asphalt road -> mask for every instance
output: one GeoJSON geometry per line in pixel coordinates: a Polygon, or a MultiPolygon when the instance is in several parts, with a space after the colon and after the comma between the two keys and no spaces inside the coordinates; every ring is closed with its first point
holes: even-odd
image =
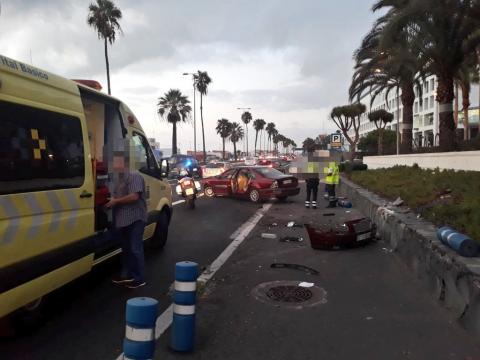
{"type": "Polygon", "coordinates": [[[120,267],[119,258],[115,258],[96,268],[89,274],[59,290],[51,296],[44,309],[45,321],[41,327],[23,335],[0,340],[0,360],[75,359],[116,359],[120,353],[125,330],[124,317],[125,302],[128,298],[139,296],[150,296],[159,300],[161,313],[170,305],[169,288],[174,279],[174,266],[176,262],[186,260],[198,262],[201,268],[208,266],[227,246],[231,241],[230,236],[258,209],[258,205],[247,202],[228,199],[207,199],[203,197],[197,201],[197,208],[193,211],[188,209],[182,204],[177,204],[174,208],[174,214],[170,228],[169,240],[162,252],[146,250],[146,259],[147,287],[135,290],[129,290],[111,283],[110,278],[116,274],[120,267]]]}

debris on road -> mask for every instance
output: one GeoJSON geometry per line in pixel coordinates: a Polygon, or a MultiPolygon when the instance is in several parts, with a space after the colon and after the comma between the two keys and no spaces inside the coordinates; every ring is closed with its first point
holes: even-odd
{"type": "Polygon", "coordinates": [[[282,268],[286,268],[303,271],[311,275],[319,275],[319,272],[316,270],[306,266],[296,264],[280,263],[274,263],[269,267],[276,269],[282,268]]]}
{"type": "Polygon", "coordinates": [[[384,251],[386,253],[392,253],[393,251],[393,249],[389,249],[384,247],[383,249],[382,247],[382,251],[384,251]]]}
{"type": "Polygon", "coordinates": [[[263,238],[270,239],[276,239],[277,237],[277,235],[276,234],[266,233],[262,233],[261,237],[263,238]]]}
{"type": "Polygon", "coordinates": [[[399,206],[403,205],[404,201],[399,197],[393,202],[392,201],[392,205],[397,206],[399,206]]]}
{"type": "Polygon", "coordinates": [[[286,237],[282,237],[279,241],[284,242],[302,242],[304,239],[301,237],[285,236],[286,237]]]}
{"type": "Polygon", "coordinates": [[[287,223],[286,227],[292,228],[293,227],[302,227],[302,225],[300,224],[295,223],[294,221],[291,221],[287,223]]]}
{"type": "Polygon", "coordinates": [[[298,284],[298,286],[306,288],[309,288],[314,286],[314,283],[306,282],[302,282],[298,284]]]}

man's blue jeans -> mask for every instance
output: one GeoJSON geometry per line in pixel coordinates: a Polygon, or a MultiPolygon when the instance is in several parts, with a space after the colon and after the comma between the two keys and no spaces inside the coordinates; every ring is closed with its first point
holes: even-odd
{"type": "Polygon", "coordinates": [[[133,277],[135,281],[144,282],[145,280],[145,267],[143,243],[143,234],[145,226],[145,222],[138,220],[128,226],[124,227],[118,229],[121,237],[122,237],[122,269],[121,276],[124,277],[129,278],[133,277]]]}

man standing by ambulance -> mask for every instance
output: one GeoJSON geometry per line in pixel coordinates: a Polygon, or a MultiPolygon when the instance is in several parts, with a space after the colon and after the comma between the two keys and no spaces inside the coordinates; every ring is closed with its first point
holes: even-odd
{"type": "Polygon", "coordinates": [[[145,183],[143,177],[138,173],[129,171],[128,161],[122,156],[114,156],[113,161],[113,170],[117,173],[118,177],[115,184],[114,196],[105,206],[109,208],[113,208],[113,219],[117,230],[122,239],[122,271],[119,277],[112,279],[114,283],[125,285],[128,288],[134,289],[146,285],[145,278],[145,267],[143,245],[143,235],[147,217],[147,209],[145,197],[145,183]]]}

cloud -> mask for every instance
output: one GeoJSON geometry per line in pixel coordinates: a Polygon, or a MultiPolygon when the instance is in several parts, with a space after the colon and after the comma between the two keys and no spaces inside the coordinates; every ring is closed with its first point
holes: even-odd
{"type": "MultiPolygon", "coordinates": [[[[352,71],[352,53],[372,24],[371,3],[367,1],[343,0],[332,2],[313,0],[238,0],[234,1],[216,0],[191,1],[181,0],[136,0],[115,0],[116,5],[122,10],[123,17],[120,23],[124,32],[109,49],[113,94],[126,102],[142,121],[146,130],[159,138],[165,147],[170,142],[171,128],[156,117],[157,98],[171,88],[180,88],[187,96],[192,97],[191,79],[181,74],[199,69],[208,71],[213,80],[204,103],[207,142],[217,147],[222,143],[214,130],[216,119],[223,117],[239,120],[237,107],[250,106],[254,116],[278,123],[285,135],[292,137],[299,144],[306,137],[328,129],[319,122],[327,116],[331,107],[347,102],[347,91],[352,71]]],[[[103,43],[86,23],[89,1],[59,0],[14,0],[2,2],[2,13],[0,17],[0,53],[71,78],[96,78],[106,85],[103,43]]],[[[192,140],[192,125],[184,125],[178,139],[184,145],[181,150],[186,150],[192,140]]]]}

